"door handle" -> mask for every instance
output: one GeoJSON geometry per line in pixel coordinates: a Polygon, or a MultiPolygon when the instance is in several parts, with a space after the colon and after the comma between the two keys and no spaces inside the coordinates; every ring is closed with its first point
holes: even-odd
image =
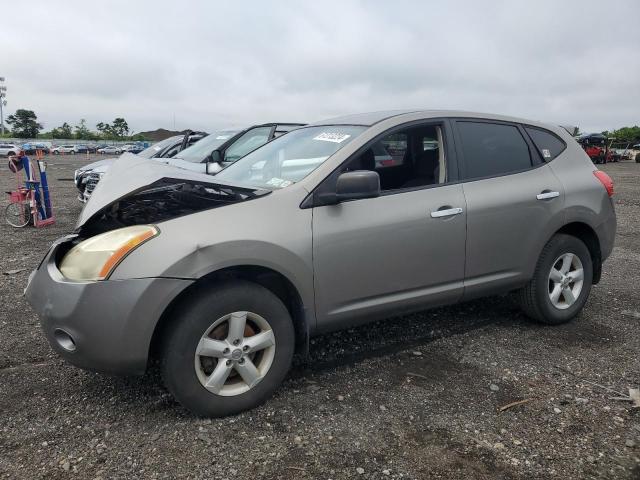
{"type": "Polygon", "coordinates": [[[460,214],[463,212],[463,209],[459,207],[454,207],[456,208],[451,208],[433,211],[430,214],[432,218],[437,218],[448,217],[460,214]]]}
{"type": "Polygon", "coordinates": [[[544,191],[535,197],[539,200],[545,200],[554,198],[559,197],[560,193],[556,191],[544,191]]]}

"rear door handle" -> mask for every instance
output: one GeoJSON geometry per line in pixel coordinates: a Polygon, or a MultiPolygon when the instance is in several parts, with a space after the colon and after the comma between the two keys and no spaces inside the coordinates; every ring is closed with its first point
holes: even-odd
{"type": "Polygon", "coordinates": [[[560,193],[556,191],[546,191],[537,195],[536,198],[539,200],[545,200],[554,198],[559,197],[560,193]]]}
{"type": "Polygon", "coordinates": [[[455,207],[457,208],[451,208],[433,211],[430,214],[432,218],[437,218],[448,217],[460,214],[463,212],[463,209],[459,207],[455,207]]]}

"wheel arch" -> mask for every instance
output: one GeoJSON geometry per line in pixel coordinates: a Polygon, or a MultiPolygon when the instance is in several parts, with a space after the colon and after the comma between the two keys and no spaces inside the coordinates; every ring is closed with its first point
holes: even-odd
{"type": "Polygon", "coordinates": [[[596,232],[591,226],[583,222],[572,222],[565,225],[555,232],[554,234],[565,234],[573,236],[584,242],[590,252],[593,265],[593,284],[599,283],[601,277],[602,267],[602,255],[600,241],[596,232]]]}
{"type": "Polygon", "coordinates": [[[150,345],[149,358],[158,358],[161,340],[175,313],[180,307],[185,302],[197,291],[210,288],[220,283],[241,279],[257,283],[273,293],[284,303],[292,319],[296,338],[295,352],[300,355],[306,357],[308,353],[309,341],[309,325],[307,311],[297,288],[285,275],[270,268],[256,265],[238,265],[224,268],[211,272],[200,278],[174,298],[158,320],[153,333],[150,345]]]}

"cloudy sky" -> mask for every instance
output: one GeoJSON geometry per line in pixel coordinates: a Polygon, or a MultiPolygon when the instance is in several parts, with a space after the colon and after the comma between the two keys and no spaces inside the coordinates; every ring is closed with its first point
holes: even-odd
{"type": "Polygon", "coordinates": [[[509,114],[538,120],[579,125],[583,131],[595,131],[640,123],[640,0],[587,1],[525,0],[383,1],[163,1],[15,1],[3,0],[0,34],[0,76],[6,76],[9,114],[20,108],[34,109],[47,130],[66,121],[73,125],[85,117],[91,126],[123,115],[134,132],[162,127],[175,128],[211,129],[269,121],[312,121],[342,114],[396,108],[447,108],[509,114]]]}

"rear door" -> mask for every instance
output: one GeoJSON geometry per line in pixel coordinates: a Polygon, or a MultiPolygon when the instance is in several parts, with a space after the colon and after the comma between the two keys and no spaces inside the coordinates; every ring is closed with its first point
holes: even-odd
{"type": "Polygon", "coordinates": [[[467,234],[465,280],[465,299],[519,286],[531,277],[542,248],[551,236],[563,223],[564,190],[561,184],[534,146],[522,126],[504,122],[469,119],[459,119],[455,121],[456,148],[460,161],[462,183],[467,205],[467,234]]]}

